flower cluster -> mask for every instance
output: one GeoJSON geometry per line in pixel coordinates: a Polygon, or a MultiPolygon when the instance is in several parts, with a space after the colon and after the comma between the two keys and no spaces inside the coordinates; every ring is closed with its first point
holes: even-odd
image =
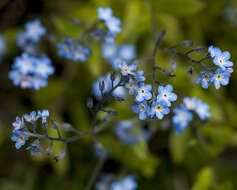
{"type": "Polygon", "coordinates": [[[90,54],[91,56],[91,49],[90,49],[86,47],[81,46],[83,45],[78,45],[78,44],[77,40],[74,40],[70,38],[65,38],[64,40],[63,38],[63,43],[59,43],[57,44],[58,54],[60,56],[73,61],[76,62],[80,61],[81,62],[85,62],[87,59],[90,54]]]}
{"type": "Polygon", "coordinates": [[[193,120],[193,116],[192,112],[196,113],[198,117],[202,120],[204,120],[211,117],[211,113],[209,111],[209,105],[201,100],[195,97],[186,97],[183,99],[183,103],[178,107],[174,109],[174,117],[172,118],[173,124],[174,127],[177,134],[181,134],[183,130],[187,127],[188,127],[189,123],[193,120]]]}
{"type": "Polygon", "coordinates": [[[216,89],[219,89],[221,85],[225,86],[229,84],[229,80],[232,72],[233,72],[233,68],[232,67],[234,64],[230,60],[231,54],[227,51],[222,52],[218,47],[209,46],[208,52],[210,56],[213,60],[214,65],[218,67],[218,68],[214,73],[206,71],[204,71],[200,72],[199,77],[196,81],[197,84],[201,83],[202,87],[204,88],[208,88],[210,84],[214,84],[216,89]]]}
{"type": "Polygon", "coordinates": [[[153,133],[154,132],[150,129],[147,129],[143,128],[135,123],[135,121],[131,120],[123,120],[125,121],[120,121],[115,124],[115,131],[116,135],[121,141],[123,143],[127,145],[131,145],[143,140],[148,141],[151,137],[153,133]]]}
{"type": "Polygon", "coordinates": [[[105,23],[105,25],[108,31],[109,35],[115,37],[120,31],[121,33],[121,29],[120,26],[121,22],[120,19],[114,16],[113,17],[113,12],[111,8],[107,8],[99,7],[98,10],[98,18],[105,23]]]}
{"type": "Polygon", "coordinates": [[[9,74],[9,78],[13,81],[14,85],[19,86],[21,86],[21,88],[35,88],[33,89],[38,90],[42,87],[48,86],[47,85],[47,81],[48,77],[54,73],[54,69],[51,64],[51,61],[47,56],[43,55],[39,57],[33,56],[27,53],[24,53],[20,56],[15,58],[14,63],[12,66],[12,69],[9,74]]]}
{"type": "Polygon", "coordinates": [[[137,105],[133,106],[133,110],[134,112],[139,114],[139,119],[144,120],[148,117],[152,119],[156,117],[156,118],[160,120],[163,119],[164,115],[166,115],[170,112],[169,107],[171,106],[171,102],[176,101],[177,97],[176,93],[171,92],[173,91],[173,87],[170,85],[163,86],[159,86],[158,91],[158,95],[155,100],[152,100],[152,96],[151,92],[152,86],[150,85],[141,84],[138,88],[136,92],[136,97],[135,101],[137,102],[137,105]]]}
{"type": "MultiPolygon", "coordinates": [[[[36,124],[37,120],[41,118],[42,122],[42,126],[43,124],[44,128],[47,123],[47,118],[49,117],[49,113],[48,110],[44,110],[42,111],[38,111],[38,113],[37,113],[34,111],[33,111],[29,114],[25,114],[21,117],[16,117],[16,121],[13,123],[12,124],[14,128],[13,130],[13,134],[11,139],[15,142],[15,145],[16,149],[20,149],[21,147],[25,145],[26,142],[29,138],[29,132],[35,132],[37,128],[36,124]],[[30,126],[29,128],[27,125],[27,124],[30,126]]],[[[25,149],[28,150],[31,152],[31,155],[37,154],[41,154],[39,139],[36,139],[25,149]]]]}
{"type": "Polygon", "coordinates": [[[38,90],[42,87],[47,86],[48,77],[54,73],[54,69],[51,64],[51,60],[46,55],[42,54],[38,51],[38,44],[42,36],[46,34],[46,30],[41,24],[39,20],[35,20],[25,24],[25,31],[19,31],[17,38],[17,45],[24,51],[21,56],[14,58],[14,64],[12,65],[12,69],[9,73],[9,77],[13,82],[13,84],[22,88],[32,88],[38,90]]]}
{"type": "Polygon", "coordinates": [[[117,181],[113,181],[111,177],[104,176],[101,181],[97,182],[96,185],[96,190],[136,190],[137,188],[137,183],[134,178],[134,177],[130,175],[125,177],[121,180],[117,181]]]}
{"type": "Polygon", "coordinates": [[[36,20],[28,22],[25,25],[25,31],[20,31],[17,36],[17,45],[25,52],[31,53],[31,54],[36,52],[37,48],[36,46],[40,41],[42,37],[46,34],[46,30],[42,25],[40,21],[41,20],[36,19],[36,20]]]}

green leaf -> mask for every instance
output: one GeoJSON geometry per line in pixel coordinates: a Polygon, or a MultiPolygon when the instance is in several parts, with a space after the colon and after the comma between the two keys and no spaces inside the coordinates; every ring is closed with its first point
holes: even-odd
{"type": "Polygon", "coordinates": [[[153,3],[156,8],[158,12],[157,12],[159,15],[159,12],[166,13],[168,13],[176,15],[183,16],[197,13],[199,11],[203,8],[203,3],[197,0],[153,0],[153,3]]]}
{"type": "Polygon", "coordinates": [[[199,173],[196,181],[192,189],[193,190],[208,190],[210,187],[212,183],[214,175],[214,173],[212,169],[213,168],[207,167],[206,167],[202,169],[199,173]]]}

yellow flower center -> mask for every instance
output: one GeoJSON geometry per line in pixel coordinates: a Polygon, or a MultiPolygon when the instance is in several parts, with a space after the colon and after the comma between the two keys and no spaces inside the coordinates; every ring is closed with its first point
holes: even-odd
{"type": "Polygon", "coordinates": [[[163,107],[161,105],[157,105],[159,106],[156,106],[156,110],[159,111],[161,111],[163,107]]]}
{"type": "Polygon", "coordinates": [[[135,85],[133,84],[135,83],[131,82],[129,83],[129,87],[133,89],[135,85]]]}
{"type": "Polygon", "coordinates": [[[146,107],[142,104],[140,107],[141,110],[144,111],[146,110],[146,107]]]}
{"type": "Polygon", "coordinates": [[[222,75],[221,77],[221,74],[218,74],[216,77],[218,80],[221,79],[222,75]]]}
{"type": "Polygon", "coordinates": [[[126,67],[123,67],[124,72],[129,72],[129,68],[125,66],[126,67]]]}

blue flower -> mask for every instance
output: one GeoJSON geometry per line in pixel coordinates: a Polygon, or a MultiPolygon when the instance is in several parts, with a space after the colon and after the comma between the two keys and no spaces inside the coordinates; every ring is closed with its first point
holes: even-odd
{"type": "Polygon", "coordinates": [[[25,34],[25,32],[21,31],[19,32],[18,33],[16,38],[17,44],[17,46],[23,49],[25,49],[26,45],[27,47],[28,42],[27,38],[25,34]]]}
{"type": "Polygon", "coordinates": [[[42,78],[42,77],[35,75],[37,76],[32,77],[31,81],[32,85],[32,87],[36,90],[38,90],[42,87],[46,87],[47,86],[47,82],[46,78],[42,78]]]}
{"type": "Polygon", "coordinates": [[[24,114],[24,117],[27,122],[33,123],[37,121],[39,117],[35,111],[33,111],[29,114],[24,114]]]}
{"type": "Polygon", "coordinates": [[[137,91],[136,98],[137,101],[140,102],[144,100],[150,100],[152,97],[152,95],[150,91],[152,90],[152,85],[149,85],[141,84],[137,91]]]}
{"type": "Polygon", "coordinates": [[[32,76],[23,76],[20,84],[22,86],[20,87],[24,89],[27,88],[32,88],[33,87],[32,80],[32,76]]]}
{"type": "Polygon", "coordinates": [[[128,61],[128,62],[134,59],[135,57],[136,59],[136,53],[135,46],[131,45],[124,44],[126,45],[122,45],[120,48],[119,52],[119,56],[126,61],[128,61]]]}
{"type": "Polygon", "coordinates": [[[221,50],[219,48],[211,46],[209,46],[208,51],[208,52],[213,59],[216,55],[217,55],[221,53],[221,50]]]}
{"type": "Polygon", "coordinates": [[[110,17],[110,18],[106,20],[105,24],[108,29],[111,33],[116,33],[114,34],[121,32],[120,24],[121,24],[120,20],[118,18],[114,17],[110,17]]]}
{"type": "Polygon", "coordinates": [[[112,67],[116,70],[119,69],[121,65],[122,65],[124,61],[121,57],[117,56],[115,57],[109,60],[111,61],[109,62],[112,67]]]}
{"type": "Polygon", "coordinates": [[[190,97],[192,98],[186,97],[183,99],[183,103],[185,107],[189,110],[194,111],[196,108],[198,103],[198,99],[195,97],[190,97]]]}
{"type": "Polygon", "coordinates": [[[137,184],[133,176],[128,176],[126,177],[122,180],[122,181],[124,188],[124,190],[126,189],[127,190],[135,190],[137,188],[137,184]]]}
{"type": "Polygon", "coordinates": [[[106,8],[100,7],[97,9],[98,13],[98,18],[101,20],[105,21],[111,18],[113,13],[111,8],[106,8]]]}
{"type": "Polygon", "coordinates": [[[65,57],[67,59],[72,59],[73,55],[73,49],[74,43],[73,39],[69,38],[64,38],[63,41],[63,43],[58,43],[56,46],[58,50],[58,55],[62,57],[65,57]]]}
{"type": "Polygon", "coordinates": [[[159,86],[158,90],[159,94],[157,97],[158,102],[160,100],[161,100],[165,101],[168,107],[171,106],[171,102],[176,101],[177,99],[177,95],[174,93],[172,93],[173,89],[172,85],[167,85],[165,86],[159,86]]]}
{"type": "Polygon", "coordinates": [[[233,66],[233,62],[229,61],[229,60],[231,56],[229,52],[228,51],[224,51],[223,54],[220,50],[220,52],[216,54],[213,61],[215,65],[219,66],[222,70],[226,70],[226,68],[231,67],[233,66]]]}
{"type": "Polygon", "coordinates": [[[136,65],[133,64],[129,65],[125,62],[123,62],[120,66],[119,64],[120,71],[121,69],[121,74],[124,76],[130,75],[134,75],[134,71],[136,70],[136,65]]]}
{"type": "Polygon", "coordinates": [[[113,59],[116,55],[118,47],[117,46],[115,43],[106,43],[102,45],[102,56],[107,59],[113,59]]]}
{"type": "Polygon", "coordinates": [[[225,86],[229,84],[230,73],[228,71],[224,71],[220,69],[216,70],[214,75],[213,75],[212,79],[211,79],[214,84],[216,89],[219,89],[220,88],[220,84],[221,85],[225,86]]]}
{"type": "Polygon", "coordinates": [[[125,87],[129,89],[129,94],[131,95],[135,95],[137,91],[138,87],[138,85],[134,79],[130,78],[129,80],[125,85],[125,87]]]}
{"type": "Polygon", "coordinates": [[[22,80],[23,75],[17,70],[13,70],[9,72],[9,78],[14,82],[12,83],[16,86],[20,85],[20,84],[22,80]]]}
{"type": "Polygon", "coordinates": [[[199,73],[199,77],[196,81],[197,84],[200,84],[200,82],[203,88],[208,88],[211,82],[212,82],[211,78],[212,80],[212,73],[205,71],[199,73]]]}
{"type": "Polygon", "coordinates": [[[136,72],[134,76],[134,77],[137,83],[138,82],[144,82],[146,78],[144,76],[144,71],[142,70],[140,70],[136,72]]]}
{"type": "Polygon", "coordinates": [[[91,35],[95,41],[98,41],[104,39],[105,35],[105,34],[102,30],[98,29],[96,29],[95,32],[94,31],[91,35]]]}
{"type": "Polygon", "coordinates": [[[90,50],[87,48],[85,48],[80,45],[79,45],[73,50],[72,55],[73,53],[72,58],[73,61],[79,61],[84,62],[88,59],[87,58],[90,54],[90,50]]]}
{"type": "Polygon", "coordinates": [[[123,179],[119,181],[116,181],[111,184],[111,190],[135,190],[137,188],[137,184],[133,176],[128,176],[123,179]]]}
{"type": "Polygon", "coordinates": [[[23,74],[27,74],[34,71],[34,67],[33,63],[34,61],[33,57],[26,53],[24,53],[19,57],[17,57],[15,58],[13,68],[18,70],[23,74]]]}
{"type": "Polygon", "coordinates": [[[208,104],[205,103],[200,100],[199,100],[197,104],[197,106],[195,110],[195,111],[200,118],[200,119],[204,120],[205,119],[211,117],[211,115],[209,111],[210,108],[208,104]]]}
{"type": "Polygon", "coordinates": [[[181,134],[183,130],[187,127],[190,121],[192,121],[193,117],[192,113],[188,111],[185,107],[178,107],[180,108],[175,108],[173,112],[174,112],[175,115],[174,116],[172,119],[176,133],[177,134],[181,134]]]}
{"type": "Polygon", "coordinates": [[[41,154],[41,150],[39,145],[39,141],[37,139],[36,141],[30,144],[31,145],[27,147],[26,150],[29,150],[31,152],[31,156],[32,156],[36,154],[41,154]]]}
{"type": "Polygon", "coordinates": [[[160,120],[163,119],[163,116],[168,114],[170,111],[168,107],[166,102],[162,100],[158,100],[154,102],[153,101],[151,110],[150,114],[152,117],[155,116],[160,120]]]}
{"type": "Polygon", "coordinates": [[[21,148],[25,143],[27,139],[27,137],[24,132],[18,131],[13,131],[13,134],[11,138],[12,141],[16,142],[15,146],[17,150],[18,149],[21,148]]]}
{"type": "Polygon", "coordinates": [[[24,128],[24,119],[19,117],[16,117],[16,121],[12,123],[13,127],[14,127],[14,131],[19,130],[24,128]]]}
{"type": "Polygon", "coordinates": [[[38,116],[42,118],[42,123],[46,123],[47,121],[47,119],[49,116],[50,115],[48,110],[44,110],[40,111],[39,109],[38,114],[38,116]]]}
{"type": "Polygon", "coordinates": [[[134,105],[132,108],[134,112],[139,114],[139,119],[141,120],[145,120],[148,115],[149,115],[150,111],[150,109],[146,101],[141,101],[143,102],[138,102],[138,105],[134,105]]]}
{"type": "Polygon", "coordinates": [[[53,74],[54,73],[54,69],[51,65],[51,61],[48,57],[44,56],[40,58],[35,58],[35,68],[34,73],[44,78],[47,78],[48,76],[53,74]]]}
{"type": "Polygon", "coordinates": [[[26,30],[25,34],[26,38],[34,42],[38,42],[42,36],[46,33],[46,29],[43,27],[38,19],[35,20],[27,23],[26,22],[25,28],[26,30]]]}

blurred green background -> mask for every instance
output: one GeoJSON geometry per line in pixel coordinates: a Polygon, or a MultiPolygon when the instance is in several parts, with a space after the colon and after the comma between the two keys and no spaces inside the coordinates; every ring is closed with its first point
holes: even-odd
{"type": "MultiPolygon", "coordinates": [[[[33,110],[48,109],[52,117],[59,121],[68,122],[80,131],[87,131],[91,125],[91,115],[86,105],[87,98],[91,96],[91,84],[100,76],[111,70],[105,60],[101,58],[99,44],[91,43],[93,54],[86,63],[74,63],[58,57],[54,42],[45,40],[42,45],[42,49],[52,60],[56,73],[49,80],[48,86],[38,91],[24,90],[14,86],[8,78],[8,73],[14,57],[19,56],[22,52],[17,48],[15,39],[18,31],[23,28],[27,21],[39,18],[52,36],[57,42],[63,37],[76,37],[80,35],[82,30],[71,23],[70,18],[76,18],[87,28],[97,20],[97,6],[111,7],[115,15],[122,20],[122,32],[115,41],[119,44],[127,43],[136,45],[138,58],[142,58],[151,56],[154,43],[154,32],[166,28],[167,34],[163,44],[170,46],[185,40],[192,40],[198,45],[208,46],[212,44],[232,53],[232,62],[236,62],[237,46],[237,0],[127,0],[23,0],[0,0],[0,33],[6,37],[8,42],[8,50],[0,65],[0,95],[1,99],[0,114],[0,190],[48,190],[55,189],[60,190],[67,189],[74,190],[83,189],[89,180],[98,160],[94,155],[92,148],[94,139],[87,137],[70,145],[67,150],[67,155],[64,159],[57,163],[50,157],[43,155],[31,157],[29,153],[23,150],[15,150],[14,143],[10,141],[12,128],[11,124],[16,117],[33,110]]],[[[156,132],[148,143],[143,142],[130,146],[122,145],[114,135],[112,121],[106,130],[98,135],[100,142],[110,151],[112,156],[105,163],[102,172],[118,175],[135,174],[138,184],[138,189],[187,190],[233,190],[237,189],[237,109],[236,105],[237,101],[237,78],[234,72],[229,85],[216,91],[213,86],[206,91],[194,83],[200,69],[195,67],[195,72],[191,77],[187,72],[189,63],[185,60],[177,59],[176,78],[166,78],[161,73],[156,74],[160,82],[172,84],[180,99],[174,105],[179,105],[184,96],[196,96],[209,104],[211,108],[212,117],[209,123],[199,129],[199,133],[204,142],[204,146],[200,146],[191,126],[180,136],[175,135],[173,130],[166,130],[167,122],[172,114],[163,121],[151,123],[156,128],[156,132]]],[[[122,103],[114,103],[108,106],[120,112],[113,120],[120,119],[128,119],[136,117],[130,108],[133,101],[126,101],[122,103]]],[[[158,64],[166,68],[170,68],[171,56],[159,52],[158,64]]],[[[63,148],[63,144],[58,143],[54,145],[54,155],[63,148]]],[[[145,63],[141,66],[148,74],[151,70],[151,65],[145,63]]],[[[194,55],[195,60],[202,57],[205,53],[194,55]]],[[[42,147],[46,148],[49,142],[45,142],[42,147]]]]}

